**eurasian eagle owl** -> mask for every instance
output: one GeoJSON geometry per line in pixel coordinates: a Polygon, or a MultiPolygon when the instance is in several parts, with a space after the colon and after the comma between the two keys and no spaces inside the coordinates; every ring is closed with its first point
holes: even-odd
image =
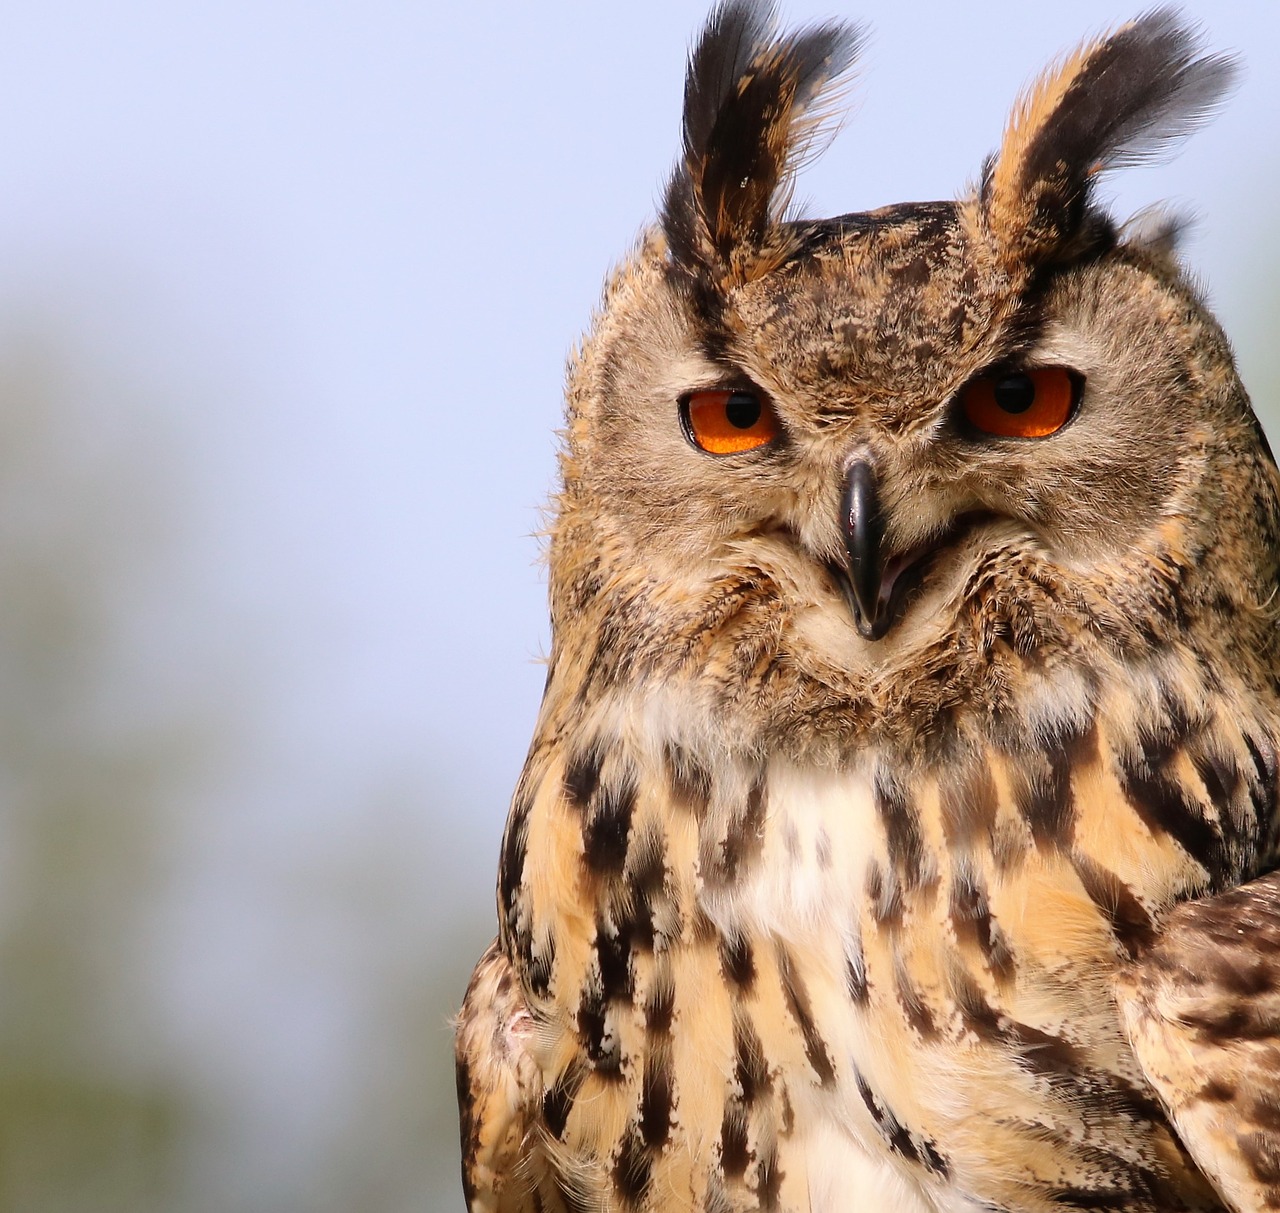
{"type": "Polygon", "coordinates": [[[682,151],[654,226],[615,273],[572,371],[549,558],[553,639],[544,701],[505,832],[499,881],[499,937],[478,965],[457,1030],[465,1185],[472,1210],[864,1211],[1249,1210],[1280,1207],[1280,891],[1277,848],[1278,474],[1222,333],[1177,263],[1169,227],[1119,228],[1093,197],[1098,174],[1165,147],[1208,112],[1232,74],[1169,9],[1152,12],[1069,54],[1027,90],[973,189],[954,201],[907,204],[815,221],[787,216],[790,180],[858,46],[857,31],[836,23],[783,35],[762,3],[731,0],[715,10],[690,60],[682,151]]]}

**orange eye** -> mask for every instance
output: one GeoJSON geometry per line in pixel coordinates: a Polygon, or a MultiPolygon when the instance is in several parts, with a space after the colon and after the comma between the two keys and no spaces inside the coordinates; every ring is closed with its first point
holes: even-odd
{"type": "Polygon", "coordinates": [[[687,438],[701,450],[715,455],[745,452],[763,446],[775,439],[780,432],[776,417],[769,406],[760,396],[748,391],[716,389],[692,392],[682,400],[681,415],[687,438]]]}
{"type": "Polygon", "coordinates": [[[1080,377],[1065,368],[1038,368],[981,378],[970,383],[962,392],[961,403],[966,421],[980,432],[1002,437],[1035,438],[1048,436],[1062,428],[1070,418],[1077,402],[1080,377]]]}

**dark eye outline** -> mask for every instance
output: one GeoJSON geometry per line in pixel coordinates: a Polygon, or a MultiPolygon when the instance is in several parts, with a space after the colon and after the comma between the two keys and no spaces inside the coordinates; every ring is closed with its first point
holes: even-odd
{"type": "Polygon", "coordinates": [[[786,441],[786,430],[768,394],[753,384],[732,383],[704,386],[688,390],[678,397],[678,414],[683,435],[690,446],[699,454],[716,459],[745,458],[755,459],[776,452],[786,441]],[[759,403],[762,412],[771,415],[777,432],[770,438],[752,447],[740,450],[719,452],[707,449],[699,442],[690,417],[690,403],[699,393],[726,392],[754,396],[759,403]]]}
{"type": "Polygon", "coordinates": [[[1042,442],[1062,434],[1078,417],[1087,381],[1086,375],[1072,367],[1057,365],[1041,365],[1025,366],[1014,364],[999,364],[987,368],[967,380],[954,394],[952,408],[954,424],[959,432],[970,441],[991,442],[1042,442]],[[982,380],[995,380],[1020,374],[1029,375],[1037,371],[1059,370],[1066,373],[1070,381],[1072,393],[1069,411],[1063,423],[1049,433],[1040,435],[1004,435],[985,430],[969,421],[965,411],[964,396],[971,387],[982,380]]]}

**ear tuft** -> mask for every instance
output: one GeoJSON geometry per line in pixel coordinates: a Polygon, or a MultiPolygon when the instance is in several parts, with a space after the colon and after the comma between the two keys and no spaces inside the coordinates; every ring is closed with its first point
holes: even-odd
{"type": "Polygon", "coordinates": [[[1010,120],[1000,150],[984,176],[980,201],[985,227],[1009,260],[1024,261],[1027,269],[1061,254],[1087,224],[1093,184],[1100,172],[1146,160],[1166,152],[1209,116],[1234,81],[1235,63],[1229,56],[1201,55],[1202,41],[1196,28],[1180,21],[1174,9],[1161,7],[1092,43],[1087,43],[1042,75],[1020,100],[1010,120]]]}
{"type": "Polygon", "coordinates": [[[683,155],[666,188],[661,218],[673,264],[721,289],[758,276],[776,265],[782,250],[769,246],[789,199],[794,174],[819,135],[835,98],[830,88],[851,65],[862,41],[858,28],[833,22],[778,37],[772,6],[759,0],[726,0],[714,9],[689,62],[685,86],[683,125],[683,155]]]}

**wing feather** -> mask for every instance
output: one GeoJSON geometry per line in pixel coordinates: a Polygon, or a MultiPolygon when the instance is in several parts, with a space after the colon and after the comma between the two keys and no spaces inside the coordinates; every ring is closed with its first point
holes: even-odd
{"type": "Polygon", "coordinates": [[[1271,873],[1233,891],[1183,904],[1170,914],[1155,946],[1121,975],[1117,986],[1119,1004],[1135,1053],[1193,1157],[1238,1213],[1280,1209],[1280,873],[1271,873]]]}
{"type": "Polygon", "coordinates": [[[455,1051],[461,1130],[463,1188],[470,1213],[533,1213],[538,1208],[536,1167],[538,1150],[535,1117],[543,1095],[543,1078],[526,1045],[535,1027],[509,961],[495,939],[477,964],[456,1024],[455,1051]]]}

